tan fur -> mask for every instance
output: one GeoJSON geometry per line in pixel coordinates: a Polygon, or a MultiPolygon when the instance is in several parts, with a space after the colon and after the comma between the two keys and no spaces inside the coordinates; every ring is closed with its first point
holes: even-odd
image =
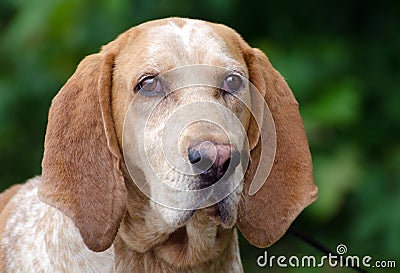
{"type": "MultiPolygon", "coordinates": [[[[238,34],[228,27],[196,20],[172,18],[145,23],[129,30],[104,47],[99,53],[86,57],[52,102],[46,134],[42,176],[7,191],[0,196],[0,272],[242,272],[235,222],[250,243],[260,247],[268,246],[280,238],[300,211],[316,199],[317,189],[313,182],[311,158],[296,100],[282,77],[272,66],[262,52],[247,45],[238,34]],[[192,102],[212,102],[219,103],[230,109],[246,130],[251,150],[250,161],[244,181],[225,199],[230,222],[222,223],[213,206],[197,210],[191,216],[186,212],[162,206],[152,201],[133,183],[133,179],[145,180],[152,188],[153,180],[140,147],[147,140],[154,148],[148,158],[154,159],[156,172],[166,177],[174,174],[160,157],[158,146],[161,141],[157,130],[167,122],[168,114],[192,102]],[[142,120],[140,107],[132,110],[132,121],[123,128],[131,101],[136,98],[142,108],[152,102],[150,97],[136,97],[133,90],[143,73],[161,73],[179,67],[198,64],[219,66],[239,70],[254,84],[270,108],[276,126],[277,150],[271,173],[263,187],[253,196],[248,195],[251,180],[259,163],[261,147],[259,128],[248,110],[232,99],[225,100],[216,92],[207,88],[192,87],[187,91],[173,93],[170,100],[166,100],[148,121],[149,135],[139,134],[146,120],[142,120]],[[128,165],[123,156],[134,159],[134,178],[128,173],[128,165]],[[123,143],[124,130],[129,133],[128,144],[123,143]],[[129,154],[122,150],[123,145],[129,145],[129,154]]],[[[183,130],[177,145],[184,157],[189,146],[195,142],[209,141],[225,143],[227,137],[215,128],[203,123],[198,123],[183,130]]],[[[248,94],[243,94],[242,100],[250,104],[255,115],[263,116],[264,104],[248,94]]],[[[210,110],[217,121],[229,128],[233,126],[218,111],[210,110]]],[[[158,194],[177,199],[178,204],[187,202],[171,192],[156,192],[152,189],[152,197],[158,194]]],[[[179,182],[191,189],[194,178],[180,176],[179,182]]],[[[242,139],[234,132],[227,132],[229,138],[237,139],[238,144],[242,139]]]]}
{"type": "MultiPolygon", "coordinates": [[[[272,113],[276,127],[277,141],[277,149],[273,167],[264,186],[253,196],[248,196],[249,183],[245,182],[244,191],[244,197],[239,207],[239,218],[238,225],[244,236],[253,244],[259,247],[265,247],[271,245],[281,237],[300,212],[317,198],[317,188],[313,182],[312,162],[307,140],[296,100],[283,78],[272,66],[265,55],[260,50],[254,50],[250,61],[250,77],[258,90],[265,90],[265,99],[272,113]],[[258,209],[267,207],[264,213],[259,213],[258,209]]],[[[251,152],[251,159],[245,181],[250,181],[258,164],[261,145],[257,144],[251,152]]]]}

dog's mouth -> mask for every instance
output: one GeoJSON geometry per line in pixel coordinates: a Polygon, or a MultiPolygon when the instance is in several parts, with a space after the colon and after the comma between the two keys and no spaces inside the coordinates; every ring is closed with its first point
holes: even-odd
{"type": "MultiPolygon", "coordinates": [[[[240,195],[241,189],[240,184],[236,185],[231,185],[234,183],[229,183],[228,180],[231,176],[227,176],[229,177],[224,179],[226,183],[215,184],[211,186],[206,190],[201,191],[197,190],[198,194],[195,194],[195,198],[189,200],[198,204],[197,208],[190,209],[182,213],[181,224],[185,225],[195,214],[205,216],[211,222],[217,225],[221,225],[224,228],[233,228],[237,218],[238,195],[240,195]],[[226,194],[229,190],[230,194],[226,194]]],[[[193,184],[198,185],[199,183],[195,183],[193,184]]]]}
{"type": "Polygon", "coordinates": [[[227,197],[216,203],[209,206],[196,209],[188,210],[168,210],[171,214],[172,218],[170,223],[177,227],[177,228],[185,226],[189,221],[199,219],[204,219],[208,222],[213,224],[222,226],[224,228],[228,229],[233,227],[236,222],[237,207],[237,203],[232,196],[227,196],[227,197]]]}
{"type": "Polygon", "coordinates": [[[182,227],[186,225],[191,221],[196,221],[198,220],[208,222],[226,229],[233,227],[236,221],[237,207],[239,202],[242,189],[241,173],[238,167],[236,171],[223,177],[218,181],[206,187],[202,183],[205,179],[199,175],[191,176],[180,173],[174,171],[162,177],[160,182],[157,186],[151,185],[153,190],[151,195],[151,199],[162,217],[168,224],[176,228],[182,227]]]}

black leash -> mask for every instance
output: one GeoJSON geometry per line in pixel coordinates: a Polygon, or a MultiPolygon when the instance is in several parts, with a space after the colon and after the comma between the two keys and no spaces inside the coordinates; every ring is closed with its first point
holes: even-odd
{"type": "MultiPolygon", "coordinates": [[[[331,254],[329,253],[334,253],[332,250],[318,242],[312,238],[301,232],[297,230],[292,227],[290,227],[288,231],[293,235],[323,253],[327,255],[331,254]]],[[[357,266],[351,266],[349,267],[356,271],[362,273],[367,273],[369,272],[357,266]]]]}

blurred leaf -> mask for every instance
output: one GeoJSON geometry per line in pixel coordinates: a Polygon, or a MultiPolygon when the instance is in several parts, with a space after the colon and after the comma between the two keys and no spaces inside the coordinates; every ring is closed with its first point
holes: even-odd
{"type": "Polygon", "coordinates": [[[359,93],[349,82],[338,82],[340,83],[329,84],[327,90],[321,90],[320,94],[316,94],[319,97],[302,110],[303,117],[307,122],[309,129],[334,126],[342,126],[356,121],[360,113],[360,98],[359,93]]]}
{"type": "Polygon", "coordinates": [[[323,221],[328,221],[335,217],[338,212],[342,207],[348,195],[359,186],[360,181],[361,169],[359,159],[359,153],[356,148],[348,145],[344,145],[333,153],[328,155],[314,155],[313,159],[315,176],[315,181],[319,188],[318,199],[314,205],[309,209],[312,215],[323,221]]]}

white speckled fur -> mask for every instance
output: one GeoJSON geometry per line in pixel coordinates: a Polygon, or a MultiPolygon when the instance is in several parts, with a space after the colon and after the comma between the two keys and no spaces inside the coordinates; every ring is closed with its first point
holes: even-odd
{"type": "Polygon", "coordinates": [[[46,272],[53,273],[57,272],[80,273],[108,273],[113,272],[114,262],[114,252],[113,247],[104,252],[96,253],[89,250],[85,245],[77,229],[71,220],[58,210],[40,201],[37,194],[38,187],[41,177],[36,177],[27,182],[9,202],[6,208],[10,213],[5,225],[0,246],[2,255],[1,259],[5,262],[3,271],[11,273],[31,273],[46,272]]]}

